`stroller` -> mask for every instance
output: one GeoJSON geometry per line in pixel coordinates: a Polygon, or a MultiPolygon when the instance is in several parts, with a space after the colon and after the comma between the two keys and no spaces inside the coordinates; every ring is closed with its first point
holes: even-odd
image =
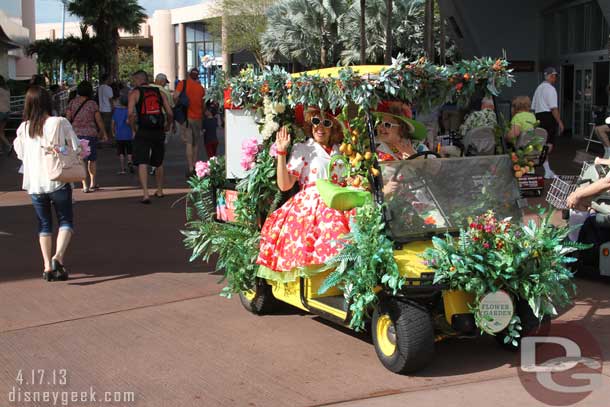
{"type": "Polygon", "coordinates": [[[546,144],[548,136],[547,131],[542,128],[535,128],[533,130],[521,133],[515,145],[515,150],[523,150],[524,154],[523,158],[529,165],[529,172],[519,177],[519,188],[522,195],[533,194],[541,196],[544,189],[544,177],[535,174],[535,168],[541,166],[546,159],[548,148],[546,144]],[[538,150],[533,147],[536,142],[543,146],[538,150]]]}
{"type": "Polygon", "coordinates": [[[570,240],[593,245],[588,249],[578,251],[578,261],[576,265],[578,272],[588,275],[610,277],[610,192],[604,192],[593,199],[590,207],[596,211],[594,213],[572,210],[568,209],[566,201],[567,197],[580,186],[583,186],[610,175],[610,170],[607,166],[584,162],[580,176],[558,176],[553,181],[546,196],[546,200],[551,206],[564,211],[564,219],[568,219],[572,230],[569,236],[570,240]]]}
{"type": "Polygon", "coordinates": [[[467,132],[462,141],[462,151],[464,156],[476,156],[495,155],[496,151],[496,142],[494,128],[490,127],[479,127],[471,129],[467,132]]]}

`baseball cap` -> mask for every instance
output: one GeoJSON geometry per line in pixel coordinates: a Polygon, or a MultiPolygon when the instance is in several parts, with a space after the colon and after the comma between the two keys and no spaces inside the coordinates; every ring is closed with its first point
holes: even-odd
{"type": "Polygon", "coordinates": [[[169,82],[166,75],[163,73],[158,73],[155,78],[155,82],[160,81],[165,81],[165,83],[169,83],[169,82]]]}
{"type": "Polygon", "coordinates": [[[193,73],[194,72],[198,74],[199,74],[199,69],[195,67],[194,67],[190,69],[189,73],[193,73]]]}
{"type": "Polygon", "coordinates": [[[544,75],[545,77],[553,74],[558,75],[560,75],[554,67],[546,67],[544,71],[544,75]]]}

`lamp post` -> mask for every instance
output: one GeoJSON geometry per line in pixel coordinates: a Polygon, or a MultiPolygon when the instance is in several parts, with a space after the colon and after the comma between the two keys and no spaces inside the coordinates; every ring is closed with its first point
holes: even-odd
{"type": "MultiPolygon", "coordinates": [[[[65,36],[65,15],[66,7],[68,0],[60,0],[62,3],[62,16],[61,35],[61,39],[64,40],[65,36]]],[[[62,86],[63,84],[63,58],[60,62],[59,81],[59,85],[62,86]]]]}

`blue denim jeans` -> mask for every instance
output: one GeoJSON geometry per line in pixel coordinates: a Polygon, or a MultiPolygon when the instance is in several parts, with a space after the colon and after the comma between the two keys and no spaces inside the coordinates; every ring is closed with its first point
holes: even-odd
{"type": "Polygon", "coordinates": [[[32,202],[39,221],[39,236],[49,236],[53,234],[53,222],[51,208],[53,205],[59,225],[59,229],[66,229],[73,230],[72,188],[70,184],[66,184],[61,188],[51,193],[35,194],[31,195],[32,202]]]}

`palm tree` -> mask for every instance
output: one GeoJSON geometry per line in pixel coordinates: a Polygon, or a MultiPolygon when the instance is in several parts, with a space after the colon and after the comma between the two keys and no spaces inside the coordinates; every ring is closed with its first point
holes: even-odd
{"type": "Polygon", "coordinates": [[[391,64],[392,54],[392,10],[393,0],[386,0],[386,47],[384,59],[384,63],[387,65],[391,64]]]}
{"type": "Polygon", "coordinates": [[[307,67],[326,67],[334,65],[338,60],[341,48],[339,37],[340,20],[347,9],[347,2],[343,0],[281,0],[269,8],[267,29],[262,37],[262,44],[264,52],[268,59],[282,57],[290,60],[294,60],[307,67]]]}
{"type": "Polygon", "coordinates": [[[118,72],[118,51],[119,29],[134,34],[140,33],[140,25],[146,20],[146,15],[143,8],[138,4],[137,0],[69,0],[68,7],[68,11],[72,14],[81,17],[83,23],[92,26],[105,51],[106,57],[105,62],[102,67],[104,72],[109,73],[112,77],[116,77],[118,72]]]}
{"type": "MultiPolygon", "coordinates": [[[[388,25],[387,0],[367,0],[366,5],[365,27],[366,47],[364,60],[358,52],[362,17],[359,5],[352,5],[342,19],[341,38],[343,46],[341,57],[342,62],[349,64],[360,62],[383,63],[388,49],[387,43],[388,37],[388,25]]],[[[392,56],[400,52],[411,57],[419,57],[423,50],[422,24],[423,14],[423,0],[395,0],[392,6],[391,20],[390,24],[392,56]]]]}
{"type": "Polygon", "coordinates": [[[366,24],[365,20],[366,0],[360,0],[360,64],[366,64],[366,35],[365,24],[366,24]]]}

